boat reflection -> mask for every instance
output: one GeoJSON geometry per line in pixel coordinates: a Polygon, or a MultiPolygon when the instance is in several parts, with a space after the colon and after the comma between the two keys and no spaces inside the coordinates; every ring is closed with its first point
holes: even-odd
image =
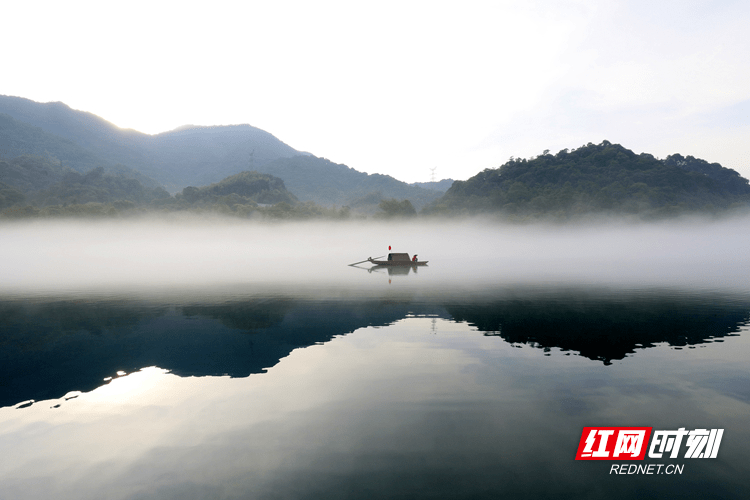
{"type": "Polygon", "coordinates": [[[418,271],[418,266],[374,266],[367,271],[369,272],[386,272],[390,276],[405,276],[412,272],[416,274],[418,271]]]}
{"type": "MultiPolygon", "coordinates": [[[[349,265],[352,267],[365,270],[369,273],[377,272],[386,273],[390,276],[403,276],[408,275],[412,271],[415,275],[418,271],[418,266],[398,266],[376,265],[370,267],[366,267],[358,265],[349,265]]],[[[421,267],[427,267],[425,262],[421,267]]]]}

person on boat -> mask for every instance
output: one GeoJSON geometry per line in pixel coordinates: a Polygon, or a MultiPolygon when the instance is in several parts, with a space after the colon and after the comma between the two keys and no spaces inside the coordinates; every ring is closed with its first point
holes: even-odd
{"type": "Polygon", "coordinates": [[[417,254],[415,254],[412,259],[412,262],[417,262],[417,254]]]}

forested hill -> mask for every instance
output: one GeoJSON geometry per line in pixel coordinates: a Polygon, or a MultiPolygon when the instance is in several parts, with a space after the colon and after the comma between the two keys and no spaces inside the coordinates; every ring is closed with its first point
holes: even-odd
{"type": "Polygon", "coordinates": [[[389,198],[409,199],[417,210],[440,197],[440,192],[412,186],[386,175],[363,173],[342,164],[336,164],[326,159],[313,156],[297,156],[289,158],[281,158],[256,169],[283,179],[286,187],[302,201],[310,201],[325,206],[348,206],[355,211],[365,213],[375,213],[381,201],[389,198]]]}
{"type": "MultiPolygon", "coordinates": [[[[91,113],[75,110],[60,102],[38,103],[25,98],[0,95],[0,112],[10,116],[20,122],[37,127],[49,134],[53,134],[59,138],[72,142],[92,155],[107,162],[124,164],[147,174],[144,168],[150,164],[145,147],[151,136],[132,130],[124,130],[105,120],[91,113]]],[[[4,156],[11,157],[29,153],[20,151],[10,151],[4,156]]]]}
{"type": "Polygon", "coordinates": [[[106,172],[101,166],[82,174],[38,156],[21,156],[10,160],[0,160],[0,219],[73,217],[116,218],[121,216],[164,215],[179,213],[195,215],[218,214],[243,218],[278,219],[347,219],[354,215],[346,207],[334,209],[317,205],[311,202],[302,203],[286,188],[282,179],[266,174],[247,171],[230,176],[217,183],[201,187],[189,186],[173,196],[161,187],[153,188],[144,187],[138,180],[106,172]]]}
{"type": "Polygon", "coordinates": [[[411,183],[410,185],[419,187],[444,193],[451,187],[454,181],[454,180],[449,178],[447,179],[443,179],[439,181],[419,182],[411,183]]]}
{"type": "MultiPolygon", "coordinates": [[[[91,113],[75,110],[62,103],[38,103],[24,98],[0,95],[0,112],[16,120],[73,143],[90,155],[110,164],[120,164],[128,166],[161,183],[171,191],[176,192],[189,185],[205,185],[242,171],[255,168],[278,158],[303,154],[284,143],[269,133],[249,125],[220,126],[212,127],[188,126],[153,136],[129,129],[122,129],[91,113]]],[[[3,157],[8,158],[30,153],[6,147],[3,157]]]]}
{"type": "Polygon", "coordinates": [[[636,154],[620,145],[605,141],[598,145],[590,144],[571,151],[565,149],[554,155],[547,152],[533,159],[512,159],[497,169],[488,169],[465,181],[456,181],[443,197],[423,211],[432,214],[463,214],[494,213],[517,218],[531,218],[544,217],[563,218],[590,213],[632,215],[643,217],[661,217],[691,212],[715,212],[750,203],[750,184],[735,171],[689,156],[673,155],[661,161],[649,154],[636,154]]]}
{"type": "Polygon", "coordinates": [[[136,179],[145,186],[151,188],[161,187],[161,184],[137,171],[124,165],[108,161],[94,154],[87,149],[72,141],[46,131],[39,127],[18,121],[9,115],[0,113],[0,158],[10,159],[25,156],[38,156],[81,173],[85,173],[102,166],[107,173],[117,174],[136,179]]]}
{"type": "Polygon", "coordinates": [[[170,198],[168,193],[161,186],[156,188],[145,186],[138,180],[116,173],[105,172],[104,168],[98,167],[85,173],[80,173],[67,167],[63,167],[39,156],[21,156],[10,160],[0,160],[0,210],[6,215],[18,212],[31,214],[47,207],[59,207],[47,210],[46,215],[55,215],[61,212],[58,208],[73,205],[81,207],[87,204],[98,204],[100,209],[107,204],[115,208],[128,208],[170,198]]]}
{"type": "Polygon", "coordinates": [[[298,203],[297,198],[287,190],[282,180],[273,176],[256,172],[245,171],[229,177],[218,183],[199,188],[193,187],[188,187],[175,197],[179,200],[183,200],[192,205],[199,201],[199,205],[210,206],[221,203],[231,206],[238,204],[249,205],[255,205],[259,204],[272,205],[283,203],[294,205],[298,203]]]}
{"type": "Polygon", "coordinates": [[[255,127],[244,125],[212,126],[187,126],[153,136],[149,151],[150,157],[154,160],[153,176],[164,183],[170,190],[187,185],[205,185],[221,181],[228,176],[247,170],[256,170],[276,159],[306,154],[292,148],[271,134],[255,127]]]}
{"type": "Polygon", "coordinates": [[[382,199],[410,199],[415,207],[419,208],[437,199],[441,192],[411,186],[386,175],[368,174],[295,150],[269,133],[249,125],[211,126],[184,126],[172,131],[151,136],[132,130],[124,130],[91,113],[74,110],[62,103],[37,103],[20,97],[0,96],[0,126],[0,157],[7,159],[33,154],[82,172],[101,166],[108,171],[139,179],[142,184],[149,185],[147,177],[159,183],[172,193],[179,193],[187,186],[206,186],[243,171],[258,171],[279,177],[299,199],[327,206],[350,206],[354,212],[375,213],[382,199]]]}

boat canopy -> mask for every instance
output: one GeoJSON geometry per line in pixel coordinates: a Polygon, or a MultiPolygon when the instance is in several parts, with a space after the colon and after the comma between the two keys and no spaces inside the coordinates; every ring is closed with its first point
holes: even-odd
{"type": "Polygon", "coordinates": [[[411,260],[408,253],[391,253],[389,254],[388,255],[388,261],[403,261],[410,262],[411,260]]]}

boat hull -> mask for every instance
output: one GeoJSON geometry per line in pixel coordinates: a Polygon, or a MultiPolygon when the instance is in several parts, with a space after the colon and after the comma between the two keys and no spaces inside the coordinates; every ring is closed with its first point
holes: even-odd
{"type": "Polygon", "coordinates": [[[387,266],[394,267],[392,266],[403,267],[426,266],[429,261],[384,261],[378,260],[368,259],[368,261],[376,265],[381,266],[387,266]]]}

